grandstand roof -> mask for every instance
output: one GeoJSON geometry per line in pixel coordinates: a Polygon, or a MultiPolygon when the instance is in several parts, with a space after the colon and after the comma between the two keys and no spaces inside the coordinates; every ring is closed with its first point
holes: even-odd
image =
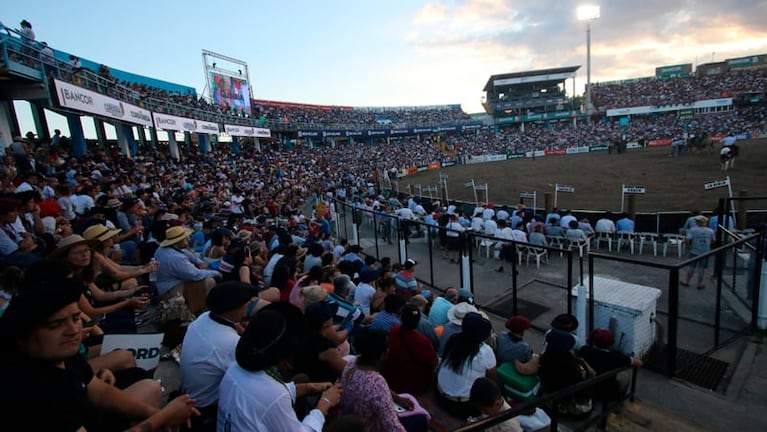
{"type": "Polygon", "coordinates": [[[569,66],[567,67],[553,68],[530,71],[509,73],[493,75],[489,78],[483,90],[486,92],[491,90],[497,81],[504,80],[511,80],[510,85],[517,81],[520,83],[525,82],[561,81],[571,76],[564,76],[565,75],[574,74],[581,66],[569,66]]]}

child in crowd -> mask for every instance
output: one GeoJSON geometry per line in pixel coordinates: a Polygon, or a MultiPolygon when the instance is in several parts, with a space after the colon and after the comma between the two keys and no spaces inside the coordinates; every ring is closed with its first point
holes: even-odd
{"type": "MultiPolygon", "coordinates": [[[[480,417],[470,417],[468,422],[475,422],[486,418],[495,416],[511,408],[503,396],[499,385],[491,379],[485,377],[481,377],[476,379],[471,389],[470,396],[470,402],[476,406],[481,412],[480,417]]],[[[522,432],[523,430],[518,419],[514,417],[483,430],[487,432],[522,432]]]]}

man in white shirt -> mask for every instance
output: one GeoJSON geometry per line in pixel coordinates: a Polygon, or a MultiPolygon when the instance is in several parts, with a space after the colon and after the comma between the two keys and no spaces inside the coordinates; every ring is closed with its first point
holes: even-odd
{"type": "Polygon", "coordinates": [[[181,388],[195,400],[195,406],[201,412],[201,416],[193,418],[193,430],[214,431],[218,407],[218,396],[220,382],[229,366],[235,361],[235,350],[244,328],[240,322],[265,306],[270,302],[258,299],[258,291],[251,285],[238,282],[224,282],[214,287],[208,294],[206,301],[209,311],[203,313],[188,326],[183,342],[183,354],[180,360],[181,388]]]}
{"type": "Polygon", "coordinates": [[[615,233],[616,228],[610,212],[607,212],[603,217],[598,220],[594,228],[595,232],[600,233],[607,233],[611,234],[615,233]]]}

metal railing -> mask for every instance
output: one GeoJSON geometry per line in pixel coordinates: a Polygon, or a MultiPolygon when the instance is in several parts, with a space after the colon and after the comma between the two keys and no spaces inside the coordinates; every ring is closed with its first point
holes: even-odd
{"type": "Polygon", "coordinates": [[[598,422],[604,431],[608,417],[611,412],[611,405],[626,400],[634,401],[637,381],[637,369],[629,366],[592,377],[582,382],[552,393],[546,394],[520,404],[495,416],[490,417],[456,428],[451,432],[464,432],[481,431],[523,414],[535,408],[548,407],[547,413],[551,419],[551,424],[547,430],[557,431],[562,416],[558,411],[557,407],[560,402],[566,400],[583,391],[592,389],[599,384],[615,378],[618,374],[631,369],[631,380],[628,394],[624,398],[613,401],[606,399],[601,400],[601,410],[594,412],[584,419],[579,419],[571,421],[575,426],[575,430],[585,430],[598,422]]]}

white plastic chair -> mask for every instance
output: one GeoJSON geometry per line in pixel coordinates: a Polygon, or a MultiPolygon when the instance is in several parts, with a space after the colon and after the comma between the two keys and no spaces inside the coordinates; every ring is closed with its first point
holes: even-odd
{"type": "Polygon", "coordinates": [[[583,239],[575,241],[571,240],[569,242],[568,249],[572,250],[576,248],[578,249],[580,258],[584,256],[584,250],[587,255],[590,249],[590,243],[588,239],[583,239]]]}
{"type": "Polygon", "coordinates": [[[490,253],[491,249],[493,249],[496,242],[492,240],[488,239],[482,238],[478,246],[478,252],[480,252],[481,254],[483,247],[485,250],[485,255],[488,260],[490,257],[490,253]]]}
{"type": "MultiPolygon", "coordinates": [[[[553,248],[566,249],[566,240],[564,237],[560,236],[546,236],[547,241],[549,245],[553,248]]],[[[562,257],[564,253],[560,252],[560,257],[562,257]]]]}
{"type": "Polygon", "coordinates": [[[678,258],[681,259],[684,252],[686,236],[681,235],[677,234],[664,234],[665,240],[663,244],[663,257],[667,256],[667,253],[669,246],[677,248],[678,258]]]}
{"type": "Polygon", "coordinates": [[[658,235],[655,233],[647,232],[643,232],[637,234],[639,241],[639,255],[642,255],[644,247],[646,243],[652,245],[653,251],[653,255],[657,256],[658,235]]]}
{"type": "Polygon", "coordinates": [[[619,232],[616,234],[617,240],[617,249],[619,253],[622,249],[622,247],[625,243],[629,245],[630,252],[633,256],[634,252],[635,238],[635,233],[629,232],[619,232]]]}
{"type": "Polygon", "coordinates": [[[596,233],[593,239],[595,249],[599,249],[601,243],[606,242],[608,246],[608,251],[611,252],[612,250],[613,233],[602,231],[596,233]]]}
{"type": "Polygon", "coordinates": [[[536,265],[537,269],[540,269],[540,265],[542,261],[548,264],[548,249],[531,246],[526,246],[526,264],[529,265],[531,257],[536,260],[536,265]]]}

